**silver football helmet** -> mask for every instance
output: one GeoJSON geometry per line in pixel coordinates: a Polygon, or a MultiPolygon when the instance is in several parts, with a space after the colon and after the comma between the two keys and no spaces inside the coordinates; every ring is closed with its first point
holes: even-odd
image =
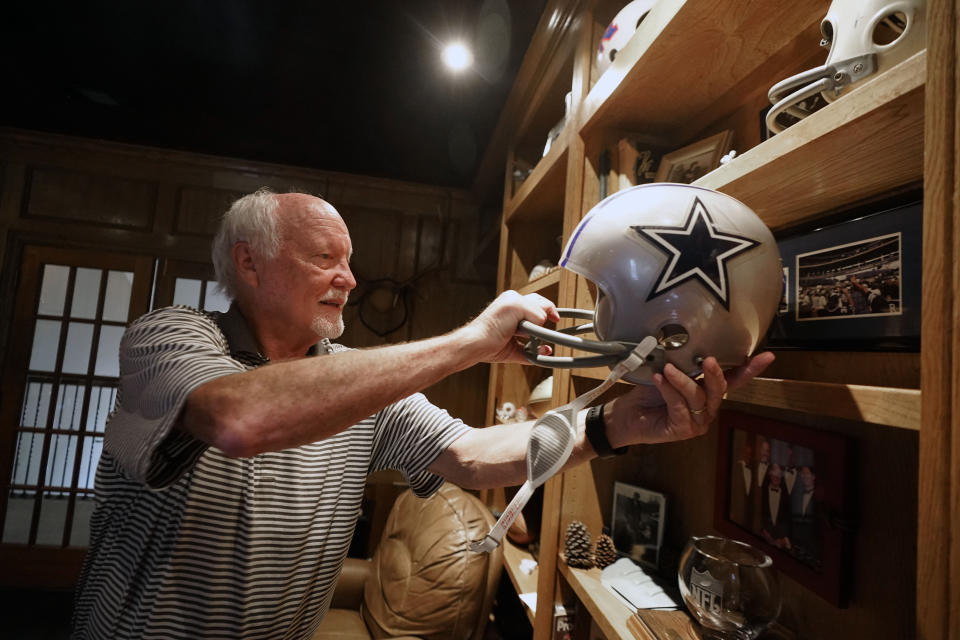
{"type": "Polygon", "coordinates": [[[603,74],[613,61],[620,50],[625,46],[654,5],[657,0],[632,0],[619,11],[607,27],[599,42],[596,61],[599,74],[603,74]]]}
{"type": "Polygon", "coordinates": [[[647,336],[654,336],[659,344],[644,365],[624,378],[634,383],[650,384],[653,375],[668,361],[692,377],[700,374],[703,358],[713,355],[724,369],[741,365],[758,345],[777,311],[783,288],[780,254],[772,233],[754,212],[733,197],[705,188],[684,184],[652,183],[619,191],[596,205],[578,224],[564,250],[560,265],[594,282],[599,290],[595,310],[562,309],[561,315],[592,319],[592,323],[557,332],[525,322],[520,327],[532,337],[525,347],[526,358],[539,365],[561,368],[616,366],[647,336]],[[538,356],[540,343],[551,342],[598,354],[590,357],[538,356]],[[583,339],[579,334],[593,331],[600,340],[583,339]]]}
{"type": "Polygon", "coordinates": [[[830,47],[825,65],[801,73],[779,82],[769,90],[768,97],[773,105],[766,117],[766,125],[769,133],[777,133],[786,128],[776,119],[784,112],[801,119],[810,114],[807,104],[819,95],[829,103],[838,98],[854,84],[875,73],[881,72],[897,64],[925,47],[925,0],[834,0],[821,24],[821,46],[830,47]]]}

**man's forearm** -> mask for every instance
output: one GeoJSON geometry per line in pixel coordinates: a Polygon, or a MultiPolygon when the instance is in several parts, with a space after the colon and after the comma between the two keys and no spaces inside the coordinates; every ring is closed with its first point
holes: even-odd
{"type": "Polygon", "coordinates": [[[213,380],[194,390],[189,396],[179,427],[232,456],[242,457],[298,446],[334,435],[390,404],[437,382],[446,376],[475,364],[479,357],[461,330],[426,340],[380,348],[353,351],[274,364],[213,380]]]}
{"type": "MultiPolygon", "coordinates": [[[[470,431],[459,438],[428,467],[431,471],[464,488],[479,489],[520,485],[526,480],[527,474],[526,456],[534,420],[520,423],[503,424],[470,431]]],[[[573,450],[562,471],[597,457],[585,436],[585,421],[586,411],[580,411],[578,416],[573,450]]]]}

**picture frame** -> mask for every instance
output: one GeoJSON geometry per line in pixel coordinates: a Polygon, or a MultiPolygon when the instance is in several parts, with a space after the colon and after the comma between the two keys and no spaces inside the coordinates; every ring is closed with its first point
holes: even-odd
{"type": "Polygon", "coordinates": [[[785,292],[779,311],[767,334],[767,348],[777,349],[918,351],[920,345],[922,277],[922,202],[913,202],[809,231],[780,238],[778,244],[784,268],[785,292]]]}
{"type": "Polygon", "coordinates": [[[854,520],[851,515],[853,466],[852,445],[846,437],[830,432],[808,429],[789,423],[731,410],[721,410],[719,418],[719,438],[714,525],[725,536],[753,545],[770,555],[776,568],[837,607],[845,607],[849,598],[854,520]]]}
{"type": "Polygon", "coordinates": [[[655,181],[689,184],[716,168],[720,166],[720,160],[731,148],[734,133],[730,130],[726,130],[667,154],[663,156],[658,167],[655,181]]]}
{"type": "Polygon", "coordinates": [[[614,482],[614,489],[611,534],[616,549],[619,556],[630,558],[639,564],[658,569],[664,529],[666,510],[666,495],[626,483],[614,482]]]}
{"type": "Polygon", "coordinates": [[[621,190],[635,186],[654,182],[657,177],[659,163],[663,154],[660,147],[641,136],[629,136],[620,139],[617,143],[616,151],[617,161],[617,181],[616,190],[621,190]]]}

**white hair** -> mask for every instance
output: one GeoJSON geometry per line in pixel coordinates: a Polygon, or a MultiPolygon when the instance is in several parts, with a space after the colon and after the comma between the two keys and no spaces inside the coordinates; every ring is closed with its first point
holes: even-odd
{"type": "Polygon", "coordinates": [[[279,252],[281,241],[279,226],[275,213],[279,203],[275,193],[267,188],[261,188],[255,192],[244,196],[235,201],[223,216],[217,233],[212,244],[212,259],[218,284],[222,292],[230,299],[235,299],[237,291],[237,276],[232,254],[233,246],[238,242],[247,242],[257,255],[265,259],[272,259],[279,252]]]}

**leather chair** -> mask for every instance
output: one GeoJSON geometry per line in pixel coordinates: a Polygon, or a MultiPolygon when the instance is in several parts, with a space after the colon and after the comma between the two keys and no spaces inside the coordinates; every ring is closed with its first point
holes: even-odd
{"type": "Polygon", "coordinates": [[[479,499],[450,483],[444,483],[440,490],[428,499],[417,498],[409,489],[399,496],[391,509],[381,540],[371,560],[347,558],[334,592],[331,607],[312,640],[358,640],[390,638],[419,638],[423,640],[481,640],[489,617],[502,566],[502,548],[488,554],[468,551],[469,542],[484,537],[495,521],[490,511],[479,499]]]}

